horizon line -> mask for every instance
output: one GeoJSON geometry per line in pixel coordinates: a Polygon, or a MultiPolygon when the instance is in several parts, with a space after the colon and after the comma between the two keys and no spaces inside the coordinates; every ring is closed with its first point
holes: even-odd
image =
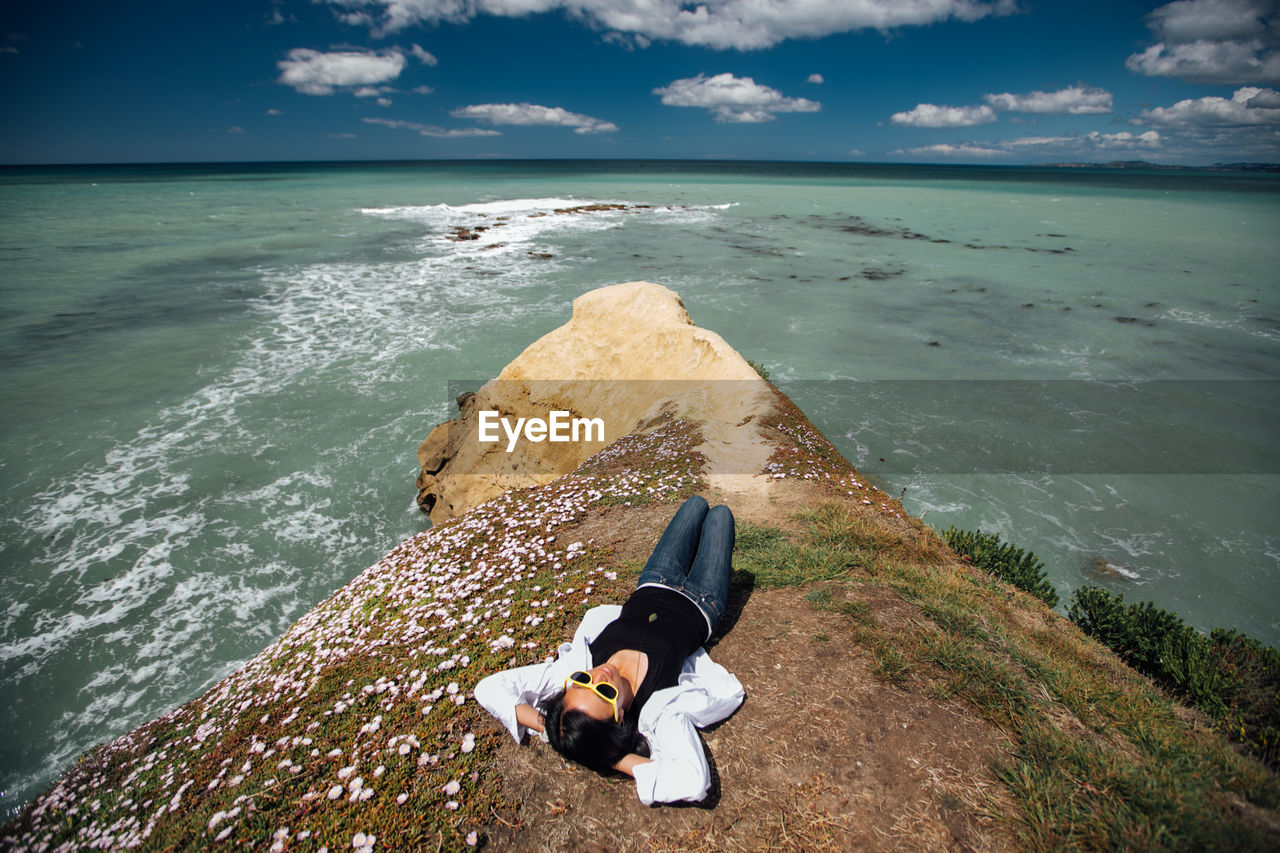
{"type": "Polygon", "coordinates": [[[423,163],[480,164],[550,162],[576,163],[715,163],[796,165],[924,167],[990,169],[1013,169],[1042,168],[1046,169],[1087,168],[1108,169],[1114,171],[1129,169],[1149,169],[1161,171],[1186,171],[1240,170],[1243,166],[1252,171],[1280,171],[1280,163],[1261,161],[1217,162],[1205,165],[1155,163],[1147,160],[1059,161],[1048,163],[966,163],[927,161],[907,161],[733,158],[729,157],[477,157],[295,159],[179,160],[20,162],[0,163],[0,169],[51,168],[160,167],[300,165],[381,165],[423,163]]]}

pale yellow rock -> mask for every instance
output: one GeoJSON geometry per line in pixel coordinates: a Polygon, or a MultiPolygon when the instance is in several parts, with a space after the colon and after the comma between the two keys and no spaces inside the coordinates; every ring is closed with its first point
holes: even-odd
{"type": "Polygon", "coordinates": [[[447,434],[435,433],[420,450],[419,502],[437,524],[513,488],[546,483],[571,471],[596,452],[666,411],[699,422],[706,442],[698,449],[709,459],[704,469],[715,487],[731,491],[759,488],[758,476],[770,452],[758,432],[757,418],[771,409],[773,395],[757,373],[720,335],[694,325],[677,294],[662,285],[646,282],[633,282],[592,290],[574,301],[571,319],[529,346],[479,391],[460,417],[449,423],[447,434]],[[479,412],[496,411],[513,424],[518,417],[547,419],[553,410],[568,411],[574,417],[604,420],[604,441],[534,442],[520,438],[513,452],[507,453],[508,438],[500,429],[498,443],[479,442],[479,412]],[[437,472],[430,471],[443,455],[447,460],[437,472]]]}

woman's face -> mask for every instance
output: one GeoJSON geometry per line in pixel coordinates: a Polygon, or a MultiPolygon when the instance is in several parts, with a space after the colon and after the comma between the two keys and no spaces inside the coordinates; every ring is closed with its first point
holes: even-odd
{"type": "MultiPolygon", "coordinates": [[[[614,720],[613,707],[591,690],[571,683],[565,691],[563,705],[565,711],[578,710],[597,720],[614,720]]],[[[604,681],[616,686],[618,693],[617,703],[620,716],[625,713],[634,699],[634,694],[630,685],[613,665],[605,663],[588,670],[595,684],[604,681]]]]}

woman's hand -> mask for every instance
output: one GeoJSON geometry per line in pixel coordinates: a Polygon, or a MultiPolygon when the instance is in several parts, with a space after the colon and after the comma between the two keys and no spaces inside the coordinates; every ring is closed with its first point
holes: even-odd
{"type": "Polygon", "coordinates": [[[624,773],[634,778],[634,769],[638,764],[648,763],[651,759],[639,755],[634,753],[630,753],[622,758],[614,765],[614,769],[624,773]]]}
{"type": "Polygon", "coordinates": [[[541,714],[533,707],[526,703],[522,703],[516,706],[516,721],[527,728],[540,733],[544,732],[544,720],[541,714]]]}

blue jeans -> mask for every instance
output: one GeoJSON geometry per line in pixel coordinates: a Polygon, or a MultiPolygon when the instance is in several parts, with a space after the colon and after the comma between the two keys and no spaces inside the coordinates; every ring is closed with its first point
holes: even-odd
{"type": "Polygon", "coordinates": [[[696,603],[706,616],[713,632],[724,614],[727,605],[732,552],[735,539],[733,516],[728,507],[721,505],[710,509],[706,500],[696,495],[686,500],[667,527],[638,580],[637,587],[649,583],[658,583],[684,593],[696,603]]]}

